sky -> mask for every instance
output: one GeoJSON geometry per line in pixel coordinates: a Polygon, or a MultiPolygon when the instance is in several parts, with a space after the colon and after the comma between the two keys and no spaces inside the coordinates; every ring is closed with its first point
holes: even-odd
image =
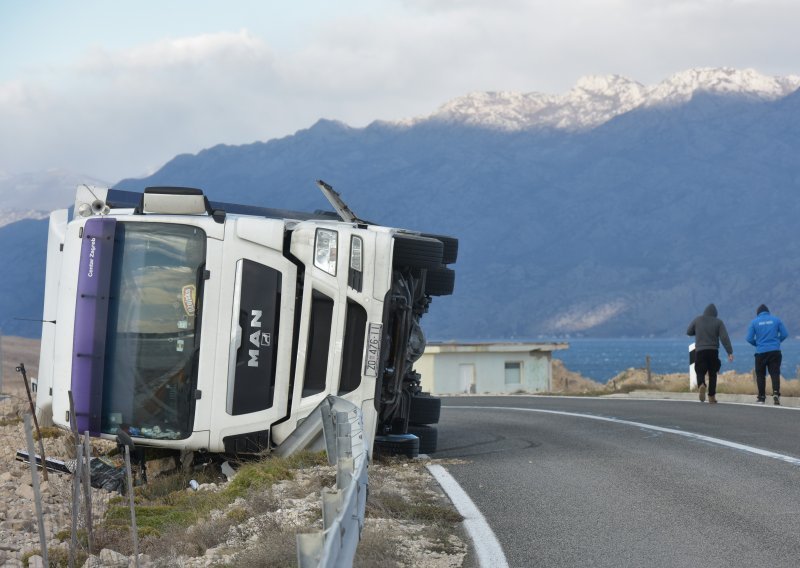
{"type": "Polygon", "coordinates": [[[431,114],[449,100],[476,91],[566,92],[584,75],[620,74],[650,86],[674,73],[698,67],[752,68],[769,75],[800,74],[800,43],[796,39],[800,3],[795,0],[447,0],[236,0],[38,1],[0,0],[0,177],[62,169],[112,182],[150,174],[179,153],[194,153],[217,144],[243,144],[288,136],[326,117],[360,128],[375,120],[397,120],[431,114]]]}

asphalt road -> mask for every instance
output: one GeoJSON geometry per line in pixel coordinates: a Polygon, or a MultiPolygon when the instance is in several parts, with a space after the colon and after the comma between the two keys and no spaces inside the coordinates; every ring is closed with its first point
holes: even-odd
{"type": "Polygon", "coordinates": [[[444,398],[436,459],[458,458],[444,464],[482,512],[502,546],[510,566],[566,567],[583,566],[800,567],[800,410],[729,404],[710,405],[686,401],[656,401],[512,396],[444,398]],[[688,432],[764,449],[780,455],[769,457],[699,439],[633,425],[562,414],[544,413],[540,410],[592,415],[688,432]]]}

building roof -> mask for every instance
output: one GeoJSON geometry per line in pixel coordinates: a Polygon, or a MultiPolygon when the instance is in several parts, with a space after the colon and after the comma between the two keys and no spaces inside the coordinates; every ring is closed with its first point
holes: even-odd
{"type": "Polygon", "coordinates": [[[428,342],[425,352],[429,354],[444,353],[467,353],[490,352],[494,353],[503,352],[550,352],[569,348],[569,343],[541,342],[428,342]]]}

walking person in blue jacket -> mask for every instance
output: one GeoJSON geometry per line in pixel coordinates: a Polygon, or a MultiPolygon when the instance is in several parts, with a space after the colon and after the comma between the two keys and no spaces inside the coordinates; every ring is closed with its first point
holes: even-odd
{"type": "Polygon", "coordinates": [[[788,337],[788,331],[779,317],[770,314],[769,309],[763,304],[757,308],[757,317],[750,323],[746,338],[747,342],[755,346],[755,369],[758,392],[757,404],[765,404],[765,388],[766,372],[768,371],[771,377],[774,405],[780,405],[780,369],[782,361],[782,354],[780,348],[781,343],[788,337]]]}
{"type": "Polygon", "coordinates": [[[702,315],[696,317],[690,324],[687,330],[687,335],[695,337],[695,366],[700,401],[704,403],[706,396],[706,390],[705,377],[707,373],[709,378],[708,392],[709,404],[717,403],[716,392],[717,374],[722,366],[719,357],[719,346],[721,342],[728,355],[728,360],[732,362],[734,358],[732,345],[724,323],[719,318],[716,306],[712,303],[707,306],[702,315]]]}

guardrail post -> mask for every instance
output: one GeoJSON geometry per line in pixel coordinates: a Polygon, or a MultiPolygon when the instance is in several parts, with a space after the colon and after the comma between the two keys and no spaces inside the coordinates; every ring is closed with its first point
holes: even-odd
{"type": "Polygon", "coordinates": [[[332,526],[341,508],[343,492],[337,489],[324,488],[322,491],[322,497],[323,501],[322,505],[323,517],[323,529],[326,530],[332,526]]]}
{"type": "Polygon", "coordinates": [[[298,564],[299,568],[311,568],[319,566],[325,542],[324,532],[315,532],[313,533],[305,533],[296,535],[297,552],[298,564]]]}
{"type": "Polygon", "coordinates": [[[352,481],[355,468],[353,458],[339,458],[337,465],[336,481],[338,489],[344,489],[348,487],[352,481]]]}
{"type": "Polygon", "coordinates": [[[335,465],[337,456],[336,426],[335,421],[332,401],[327,397],[320,406],[320,411],[323,429],[323,436],[325,441],[328,460],[330,465],[335,465]]]}
{"type": "Polygon", "coordinates": [[[368,451],[364,446],[363,421],[360,408],[341,398],[330,396],[318,406],[329,462],[337,467],[335,489],[326,488],[322,490],[323,531],[297,535],[297,558],[299,568],[329,568],[352,565],[355,554],[364,524],[367,487],[367,469],[368,451]]]}

